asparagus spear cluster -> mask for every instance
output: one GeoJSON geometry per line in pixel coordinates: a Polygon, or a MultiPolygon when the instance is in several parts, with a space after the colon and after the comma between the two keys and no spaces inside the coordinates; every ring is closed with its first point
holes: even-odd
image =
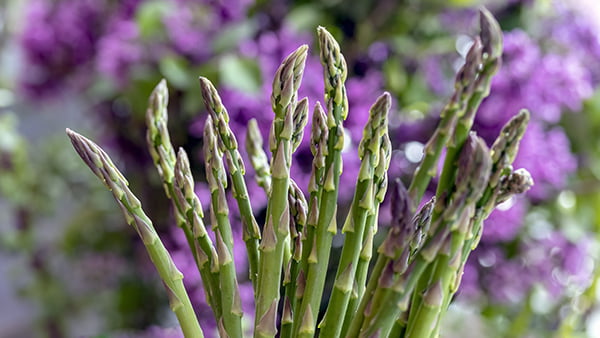
{"type": "MultiPolygon", "coordinates": [[[[271,100],[274,117],[268,140],[271,157],[263,150],[263,141],[255,119],[248,122],[246,149],[258,183],[269,196],[265,222],[260,228],[255,218],[246,186],[245,168],[235,135],[229,127],[229,116],[215,88],[207,78],[200,78],[202,96],[208,113],[203,137],[206,179],[211,193],[209,220],[214,241],[208,234],[200,201],[194,192],[194,181],[186,152],[181,148],[176,154],[167,129],[168,90],[163,79],[149,98],[147,143],[167,195],[171,199],[177,224],[183,230],[205,286],[206,297],[218,324],[218,334],[223,337],[243,337],[242,313],[236,272],[227,193],[229,186],[239,208],[249,263],[248,275],[254,286],[256,306],[254,337],[438,337],[440,321],[458,287],[467,257],[477,244],[482,232],[483,221],[497,204],[529,189],[534,182],[525,169],[513,170],[512,165],[529,118],[525,110],[508,122],[490,149],[471,129],[478,106],[489,92],[491,79],[501,63],[502,38],[500,28],[488,11],[481,10],[481,30],[456,77],[454,93],[442,113],[438,127],[425,148],[425,155],[407,188],[396,178],[389,194],[393,218],[384,239],[374,251],[380,205],[384,200],[388,186],[387,172],[392,152],[387,122],[392,99],[388,93],[382,94],[371,107],[358,149],[361,164],[354,189],[354,196],[347,215],[338,215],[338,194],[344,139],[343,122],[349,113],[345,85],[347,66],[337,42],[325,28],[319,27],[317,31],[325,83],[324,107],[317,101],[313,107],[310,145],[313,156],[311,177],[308,187],[299,187],[290,175],[293,153],[301,142],[308,119],[308,98],[298,100],[297,94],[303,74],[308,47],[302,45],[284,60],[275,75],[271,100]],[[424,204],[421,200],[432,178],[436,176],[437,161],[445,147],[446,153],[435,196],[424,204]],[[338,231],[337,220],[344,220],[341,229],[344,239],[338,262],[329,260],[333,237],[338,231]],[[329,264],[337,264],[332,289],[324,290],[329,264]],[[369,273],[374,252],[378,256],[369,273]],[[330,300],[323,306],[324,293],[330,300]]],[[[104,151],[93,142],[70,130],[66,130],[74,147],[83,160],[113,193],[127,220],[139,234],[166,287],[170,302],[186,337],[203,337],[202,331],[182,283],[183,275],[178,271],[138,200],[127,186],[127,182],[104,151]]]]}

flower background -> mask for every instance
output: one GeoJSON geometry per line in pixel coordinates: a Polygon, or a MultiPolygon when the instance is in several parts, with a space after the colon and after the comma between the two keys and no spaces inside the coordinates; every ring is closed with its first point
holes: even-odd
{"type": "MultiPolygon", "coordinates": [[[[127,228],[110,197],[80,164],[64,135],[64,127],[76,128],[100,142],[124,171],[184,274],[203,327],[215,327],[204,300],[200,279],[174,220],[145,146],[144,115],[147,97],[155,84],[164,76],[171,87],[170,126],[174,144],[189,151],[201,201],[208,206],[201,153],[202,130],[206,112],[201,102],[197,76],[204,75],[216,83],[231,117],[231,127],[243,145],[246,122],[255,116],[265,137],[272,117],[269,102],[271,78],[283,57],[303,42],[312,47],[300,93],[313,103],[322,99],[322,74],[313,33],[317,25],[325,25],[339,40],[350,68],[347,88],[351,112],[345,125],[348,133],[341,186],[353,184],[359,165],[355,152],[370,105],[384,89],[395,97],[391,122],[394,151],[390,175],[408,181],[419,160],[422,147],[435,128],[439,111],[452,90],[453,73],[460,65],[476,31],[476,5],[485,4],[495,13],[505,33],[503,64],[477,116],[474,128],[490,145],[505,122],[522,108],[530,109],[533,116],[514,165],[529,169],[537,185],[525,195],[505,202],[486,221],[482,242],[468,262],[460,291],[445,322],[447,336],[463,337],[467,330],[459,325],[468,317],[473,337],[573,335],[591,335],[600,331],[600,310],[596,297],[600,192],[600,10],[594,1],[472,1],[468,0],[403,2],[331,0],[322,2],[303,1],[199,0],[8,0],[0,5],[0,203],[2,222],[0,228],[0,310],[8,315],[0,318],[0,337],[44,336],[48,337],[97,336],[171,337],[180,333],[167,329],[176,325],[156,275],[133,231],[127,228]]],[[[306,188],[310,172],[310,151],[306,139],[295,155],[292,175],[300,186],[306,188]]],[[[267,198],[257,184],[248,184],[257,217],[263,217],[267,198]]],[[[248,323],[252,323],[252,289],[247,283],[240,286],[248,323]]],[[[240,281],[247,280],[243,246],[238,244],[235,257],[240,281]]],[[[350,189],[340,191],[340,204],[350,201],[350,189]]],[[[384,207],[380,223],[385,226],[387,215],[384,207]]]]}

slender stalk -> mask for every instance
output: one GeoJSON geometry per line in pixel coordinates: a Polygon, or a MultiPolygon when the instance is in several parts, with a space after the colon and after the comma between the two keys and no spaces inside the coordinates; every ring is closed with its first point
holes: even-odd
{"type": "Polygon", "coordinates": [[[233,261],[233,239],[231,227],[229,220],[229,211],[225,191],[227,184],[226,175],[222,160],[222,154],[217,144],[217,137],[211,116],[206,119],[204,134],[204,153],[207,179],[211,195],[211,220],[216,239],[218,259],[222,310],[222,318],[217,322],[220,335],[224,337],[242,337],[241,321],[242,314],[240,297],[235,268],[233,261]]]}
{"type": "Polygon", "coordinates": [[[453,195],[448,200],[448,204],[439,204],[433,214],[433,221],[439,216],[451,232],[449,245],[447,249],[440,251],[430,268],[421,278],[418,287],[425,285],[425,289],[416,289],[412,300],[408,323],[409,333],[413,326],[420,326],[436,328],[436,322],[442,309],[445,297],[450,297],[453,279],[460,267],[462,249],[465,238],[470,231],[468,227],[475,211],[475,204],[483,194],[490,177],[492,162],[488,149],[484,141],[471,132],[461,150],[456,171],[453,195]],[[440,304],[435,307],[424,303],[426,292],[434,282],[440,282],[442,289],[440,304]],[[420,311],[421,306],[427,308],[420,311]],[[442,207],[444,211],[439,211],[442,207]]]}
{"type": "Polygon", "coordinates": [[[293,315],[292,310],[297,300],[295,296],[298,284],[297,282],[299,267],[303,252],[303,248],[301,238],[305,231],[308,209],[308,205],[304,196],[301,190],[293,180],[290,180],[290,186],[288,198],[290,207],[291,222],[290,227],[290,239],[292,248],[291,252],[292,256],[287,265],[285,272],[283,284],[285,288],[285,293],[283,313],[281,321],[281,332],[280,337],[287,337],[291,334],[293,321],[293,315]]]}
{"type": "MultiPolygon", "coordinates": [[[[308,188],[309,192],[307,223],[304,233],[302,235],[302,254],[301,259],[298,265],[298,270],[296,278],[296,290],[292,304],[292,317],[293,315],[292,333],[294,329],[294,323],[299,323],[303,318],[299,316],[301,303],[304,294],[305,284],[309,262],[314,262],[316,259],[316,248],[314,244],[316,228],[318,223],[319,205],[320,197],[323,191],[324,179],[325,158],[328,152],[327,148],[329,131],[327,127],[327,117],[318,101],[314,107],[311,131],[311,135],[310,148],[313,155],[312,169],[308,188]]],[[[282,338],[289,337],[292,332],[282,331],[282,338]]]]}
{"type": "Polygon", "coordinates": [[[169,298],[170,308],[175,314],[180,324],[185,337],[203,337],[203,333],[200,327],[183,283],[183,274],[178,270],[155,230],[151,221],[144,212],[140,202],[128,187],[128,183],[109,157],[98,145],[68,128],[66,131],[75,149],[79,155],[92,171],[105,185],[112,193],[121,209],[128,223],[135,229],[145,245],[146,249],[164,284],[169,298]]]}
{"type": "MultiPolygon", "coordinates": [[[[374,236],[377,231],[377,223],[380,205],[383,201],[387,191],[388,180],[387,179],[387,168],[380,160],[380,164],[376,169],[374,174],[375,192],[375,200],[376,200],[374,212],[367,217],[365,233],[364,232],[363,241],[355,276],[356,286],[351,295],[345,315],[341,333],[341,336],[346,336],[352,322],[357,321],[362,321],[363,317],[364,309],[357,311],[360,301],[364,298],[369,265],[372,257],[374,236]]],[[[382,152],[381,156],[385,158],[391,158],[391,142],[388,137],[384,137],[382,144],[382,152]]]]}
{"type": "Polygon", "coordinates": [[[390,158],[382,154],[382,139],[387,132],[387,117],[391,103],[391,98],[388,93],[384,93],[377,100],[370,110],[370,116],[363,133],[363,137],[359,146],[359,157],[361,161],[361,165],[357,180],[355,192],[350,210],[342,231],[345,237],[331,297],[319,333],[325,337],[336,337],[340,335],[344,319],[355,281],[356,270],[358,263],[368,215],[375,213],[375,187],[374,183],[375,167],[379,166],[388,167],[390,158]]]}
{"type": "Polygon", "coordinates": [[[168,91],[166,82],[163,78],[152,92],[146,114],[147,133],[146,138],[150,154],[162,180],[164,189],[167,196],[171,201],[174,209],[177,225],[183,230],[194,259],[205,285],[205,292],[207,301],[217,318],[221,318],[221,310],[218,281],[210,268],[216,265],[216,252],[212,243],[206,232],[202,219],[203,215],[201,204],[193,192],[193,180],[187,164],[187,173],[180,173],[190,178],[185,181],[180,180],[180,185],[175,184],[176,176],[175,169],[177,160],[167,127],[168,121],[168,91]],[[184,191],[184,184],[191,181],[192,188],[184,191]],[[182,193],[187,198],[181,198],[182,193]]]}
{"type": "Polygon", "coordinates": [[[202,206],[200,201],[194,190],[194,180],[191,173],[188,156],[184,150],[180,147],[177,157],[177,161],[174,170],[174,199],[181,208],[186,221],[196,242],[195,243],[196,260],[199,267],[201,276],[204,283],[208,298],[208,303],[211,307],[218,321],[222,317],[221,290],[219,284],[219,275],[218,256],[213,244],[207,233],[206,228],[202,220],[203,217],[202,206]]]}
{"type": "Polygon", "coordinates": [[[330,250],[333,236],[337,231],[336,217],[339,179],[342,168],[341,151],[344,143],[343,121],[346,117],[348,112],[348,103],[344,84],[347,74],[346,62],[340,52],[339,45],[325,28],[319,26],[318,33],[321,62],[324,68],[325,88],[325,96],[328,113],[327,117],[328,137],[327,153],[325,160],[323,189],[319,203],[318,219],[315,234],[315,238],[312,250],[316,251],[315,261],[309,261],[306,283],[299,315],[302,320],[294,324],[294,335],[301,337],[312,337],[314,334],[329,261],[330,250]]]}
{"type": "MultiPolygon", "coordinates": [[[[466,100],[466,105],[462,114],[457,116],[458,120],[448,145],[443,169],[438,182],[436,196],[440,199],[444,195],[452,194],[453,185],[457,174],[456,163],[460,152],[469,135],[477,109],[482,101],[489,93],[492,77],[499,69],[502,47],[502,33],[498,24],[487,10],[483,9],[480,12],[480,20],[481,32],[469,52],[466,63],[482,63],[481,69],[475,73],[476,77],[469,85],[470,96],[466,100]]],[[[437,275],[447,268],[449,257],[443,256],[433,262],[432,266],[427,269],[416,289],[411,304],[411,308],[419,308],[423,299],[422,295],[437,275]]],[[[441,206],[435,210],[433,216],[434,220],[438,218],[440,212],[448,212],[441,206]]],[[[455,238],[453,247],[460,245],[455,238]]],[[[412,321],[414,314],[409,321],[409,329],[412,321]]]]}
{"type": "Polygon", "coordinates": [[[217,91],[210,81],[203,77],[199,78],[203,99],[206,107],[212,117],[219,140],[219,149],[225,153],[227,161],[228,172],[231,179],[233,195],[237,202],[242,222],[243,230],[243,238],[246,245],[250,272],[249,277],[256,289],[259,260],[259,254],[258,245],[260,238],[260,231],[252,210],[244,177],[245,173],[245,166],[241,156],[238,150],[238,143],[234,133],[230,129],[228,112],[222,103],[217,91]]]}
{"type": "Polygon", "coordinates": [[[275,115],[269,141],[271,150],[273,154],[271,170],[272,174],[272,185],[267,210],[267,218],[260,247],[261,260],[259,266],[259,275],[256,302],[255,337],[273,337],[277,334],[276,321],[277,310],[280,296],[280,284],[285,244],[288,240],[289,236],[290,212],[288,200],[289,180],[292,150],[291,140],[294,133],[293,113],[296,105],[296,95],[303,73],[308,47],[304,45],[293,52],[283,61],[276,74],[273,84],[272,105],[275,115]]]}
{"type": "Polygon", "coordinates": [[[442,110],[439,123],[434,133],[425,146],[423,159],[415,171],[408,190],[414,207],[418,205],[432,178],[435,177],[437,170],[437,162],[445,145],[446,145],[452,134],[456,125],[458,118],[463,115],[468,101],[472,93],[472,83],[476,80],[480,64],[480,46],[477,39],[470,49],[464,64],[457,74],[455,81],[455,90],[449,101],[442,110]]]}

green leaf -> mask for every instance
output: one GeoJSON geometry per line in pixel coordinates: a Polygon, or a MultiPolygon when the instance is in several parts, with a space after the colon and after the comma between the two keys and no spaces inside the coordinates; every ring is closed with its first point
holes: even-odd
{"type": "Polygon", "coordinates": [[[160,60],[159,65],[160,71],[162,75],[166,78],[170,85],[181,89],[186,88],[192,86],[195,78],[189,71],[189,63],[183,58],[172,55],[173,56],[166,57],[160,60]]]}
{"type": "Polygon", "coordinates": [[[254,60],[242,58],[238,56],[229,54],[225,56],[220,60],[219,67],[220,78],[223,84],[247,93],[256,94],[260,92],[262,81],[259,67],[256,61],[254,60]]]}
{"type": "Polygon", "coordinates": [[[172,5],[163,1],[149,1],[141,4],[139,9],[137,10],[135,19],[141,36],[143,38],[148,38],[155,37],[163,32],[164,28],[162,21],[164,15],[172,9],[172,5]]]}
{"type": "Polygon", "coordinates": [[[323,11],[315,5],[304,5],[296,8],[291,11],[288,15],[286,19],[288,25],[292,30],[300,32],[305,31],[312,31],[316,27],[320,25],[324,25],[325,20],[323,11]]]}
{"type": "Polygon", "coordinates": [[[256,22],[247,20],[240,23],[228,26],[220,31],[220,34],[216,38],[213,43],[213,48],[215,53],[217,54],[229,51],[238,46],[239,42],[245,39],[251,39],[257,28],[256,22]]]}

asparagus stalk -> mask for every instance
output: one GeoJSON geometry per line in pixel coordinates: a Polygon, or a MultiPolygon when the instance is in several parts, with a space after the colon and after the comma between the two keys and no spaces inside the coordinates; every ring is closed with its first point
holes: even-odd
{"type": "Polygon", "coordinates": [[[255,179],[258,185],[263,188],[266,194],[269,195],[271,188],[271,181],[270,170],[271,170],[266,153],[263,149],[263,139],[258,126],[256,119],[252,118],[248,123],[247,127],[246,142],[246,150],[252,165],[255,171],[255,179]]]}
{"type": "Polygon", "coordinates": [[[176,177],[175,170],[177,160],[167,127],[168,119],[167,107],[168,103],[168,91],[166,82],[163,78],[152,92],[146,114],[147,133],[146,138],[149,150],[163,183],[164,190],[167,196],[172,202],[175,213],[177,224],[183,230],[195,261],[205,285],[205,292],[208,303],[213,310],[217,318],[221,317],[218,281],[210,270],[216,263],[216,253],[209,237],[205,236],[206,232],[202,219],[202,207],[199,200],[194,201],[195,206],[190,204],[186,198],[177,197],[183,194],[192,202],[193,189],[193,179],[189,170],[189,163],[187,166],[188,172],[182,174],[190,177],[185,184],[181,179],[179,185],[175,184],[176,177]],[[187,182],[191,182],[192,189],[187,192],[182,190],[187,182]],[[208,264],[204,266],[205,260],[208,264]]]}
{"type": "MultiPolygon", "coordinates": [[[[462,115],[458,115],[458,121],[447,149],[444,165],[437,187],[436,195],[439,199],[442,194],[448,194],[452,192],[455,175],[457,175],[456,166],[458,155],[468,137],[478,107],[481,102],[489,93],[492,77],[497,71],[500,65],[502,48],[502,33],[498,24],[487,10],[483,9],[480,12],[480,22],[481,30],[479,38],[475,40],[473,47],[467,57],[482,63],[481,69],[474,80],[470,84],[471,95],[466,101],[466,106],[462,115]]],[[[446,257],[438,261],[436,260],[426,272],[421,280],[413,298],[412,307],[417,308],[421,306],[421,295],[431,282],[436,270],[445,269],[446,257]]],[[[438,211],[434,210],[434,219],[438,218],[438,211]]]]}
{"type": "Polygon", "coordinates": [[[236,138],[229,126],[229,115],[221,100],[215,88],[209,80],[203,77],[199,78],[203,99],[206,107],[212,117],[219,140],[219,149],[225,153],[228,165],[228,172],[232,182],[233,195],[237,202],[242,222],[243,230],[243,238],[247,248],[250,273],[249,277],[256,289],[259,258],[258,244],[260,239],[260,231],[254,216],[250,202],[244,177],[245,173],[245,168],[244,163],[238,150],[238,143],[236,138]]]}
{"type": "Polygon", "coordinates": [[[291,164],[292,147],[291,143],[295,128],[293,118],[293,114],[296,104],[296,95],[303,73],[308,47],[303,45],[289,55],[282,63],[275,76],[271,101],[275,116],[271,130],[269,143],[273,154],[271,167],[272,177],[272,185],[267,210],[267,218],[263,233],[263,239],[260,246],[261,256],[259,267],[259,276],[256,302],[255,337],[273,337],[277,334],[276,321],[277,308],[279,303],[281,274],[285,244],[288,240],[290,219],[288,198],[289,182],[289,172],[291,164]]]}
{"type": "MultiPolygon", "coordinates": [[[[379,248],[379,258],[374,269],[381,276],[386,275],[386,271],[390,266],[387,261],[397,259],[401,254],[404,247],[408,248],[408,244],[413,236],[411,234],[417,231],[411,218],[411,202],[408,196],[406,189],[399,179],[397,179],[392,190],[391,201],[392,219],[390,229],[386,238],[379,248]],[[387,259],[381,259],[384,255],[387,259]]],[[[358,336],[360,325],[366,316],[368,321],[375,313],[379,303],[384,301],[386,297],[387,291],[381,288],[378,281],[371,279],[367,287],[367,291],[364,296],[356,316],[348,334],[352,336],[358,336]]]]}
{"type": "MultiPolygon", "coordinates": [[[[529,111],[523,110],[506,123],[492,146],[490,151],[492,163],[492,167],[489,181],[485,190],[482,196],[477,203],[474,217],[471,220],[471,231],[463,248],[462,262],[459,271],[461,271],[465,264],[469,253],[477,245],[482,233],[482,226],[483,222],[493,210],[495,206],[513,195],[523,193],[529,189],[533,184],[531,177],[527,171],[523,169],[512,171],[512,164],[518,151],[518,147],[526,129],[529,119],[529,111]]],[[[455,293],[460,277],[459,275],[454,290],[455,293]]]]}
{"type": "Polygon", "coordinates": [[[327,106],[328,145],[325,160],[323,189],[320,197],[318,218],[312,250],[316,251],[315,261],[309,260],[308,270],[304,292],[299,314],[301,321],[294,323],[293,334],[302,337],[310,337],[314,335],[317,318],[328,266],[332,239],[337,230],[336,219],[339,178],[342,170],[342,162],[341,153],[344,142],[343,120],[347,117],[348,109],[348,103],[344,84],[347,74],[346,62],[340,51],[339,45],[325,28],[319,26],[318,31],[321,63],[324,67],[325,91],[325,99],[327,106]]]}
{"type": "MultiPolygon", "coordinates": [[[[427,288],[431,288],[433,282],[440,281],[442,289],[440,303],[436,302],[434,306],[425,303],[425,297],[413,299],[412,309],[418,309],[424,307],[422,311],[410,312],[408,326],[409,330],[427,330],[430,336],[437,326],[437,322],[446,299],[450,300],[452,293],[452,287],[454,279],[459,269],[463,254],[462,249],[467,235],[470,231],[469,225],[474,213],[476,201],[481,197],[488,183],[491,171],[492,161],[484,141],[471,132],[461,151],[456,172],[455,191],[449,206],[440,214],[445,224],[451,225],[451,240],[449,249],[441,251],[436,259],[436,264],[432,265],[431,276],[424,275],[421,280],[426,282],[429,277],[427,288]]],[[[415,294],[418,298],[418,289],[415,294]]]]}
{"type": "Polygon", "coordinates": [[[389,158],[380,157],[382,138],[387,132],[387,117],[391,103],[391,98],[388,93],[384,93],[377,100],[370,110],[370,116],[363,133],[363,137],[359,146],[359,157],[361,161],[361,165],[357,180],[355,192],[351,208],[342,230],[345,235],[344,243],[329,304],[321,326],[320,334],[326,337],[335,337],[340,336],[344,319],[355,281],[355,276],[368,215],[375,213],[375,187],[374,182],[375,168],[380,161],[389,163],[389,158]]]}
{"type": "Polygon", "coordinates": [[[221,296],[221,291],[219,285],[219,275],[218,256],[213,244],[207,233],[206,228],[202,220],[203,217],[202,206],[200,201],[194,190],[194,180],[192,176],[188,156],[184,150],[180,148],[177,156],[177,160],[174,169],[174,200],[178,201],[177,205],[181,206],[182,215],[190,228],[195,241],[195,245],[196,259],[202,279],[204,283],[208,302],[212,309],[216,318],[220,319],[222,315],[221,296]]]}
{"type": "Polygon", "coordinates": [[[364,309],[357,311],[359,304],[365,293],[367,277],[369,266],[372,256],[374,235],[377,231],[377,223],[380,205],[383,201],[387,190],[387,171],[391,157],[391,143],[388,133],[383,137],[381,149],[380,159],[384,158],[386,161],[379,161],[374,173],[375,199],[376,201],[374,211],[367,216],[366,227],[355,276],[356,286],[351,295],[344,319],[341,336],[347,336],[347,332],[353,321],[362,321],[364,309]]]}
{"type": "Polygon", "coordinates": [[[180,324],[185,337],[203,337],[203,333],[200,327],[183,283],[183,274],[178,270],[155,230],[151,221],[144,212],[140,202],[128,187],[128,182],[116,167],[110,158],[98,145],[81,135],[67,128],[66,132],[78,154],[93,172],[105,185],[111,191],[122,211],[127,221],[136,231],[142,240],[150,257],[158,272],[166,288],[171,309],[175,314],[180,324]]]}
{"type": "MultiPolygon", "coordinates": [[[[314,107],[311,131],[311,135],[310,148],[313,155],[312,169],[308,188],[309,192],[307,223],[304,233],[302,235],[302,254],[301,259],[298,265],[298,271],[296,279],[296,290],[292,304],[293,323],[297,323],[303,318],[299,317],[301,301],[304,293],[306,276],[308,272],[308,267],[309,261],[314,262],[316,258],[316,247],[314,244],[316,227],[318,222],[319,206],[320,197],[323,190],[324,178],[325,158],[328,152],[327,148],[329,133],[327,126],[327,117],[318,101],[314,107]]],[[[291,333],[286,330],[282,332],[282,337],[288,337],[291,333]]]]}
{"type": "Polygon", "coordinates": [[[285,293],[283,313],[281,321],[281,332],[280,337],[287,337],[291,334],[293,319],[293,315],[292,310],[296,302],[296,294],[299,265],[303,254],[302,237],[304,232],[307,219],[308,209],[308,205],[302,191],[294,181],[290,179],[290,186],[288,200],[290,207],[290,214],[291,218],[290,227],[290,238],[292,245],[292,256],[288,263],[285,271],[283,285],[285,288],[285,293]]]}
{"type": "MultiPolygon", "coordinates": [[[[422,274],[429,265],[440,255],[453,256],[453,246],[461,243],[460,234],[466,232],[464,227],[454,228],[452,224],[468,224],[468,221],[457,220],[457,215],[468,215],[474,201],[480,197],[489,177],[491,161],[485,145],[481,139],[472,134],[465,148],[459,166],[460,175],[457,176],[456,191],[449,200],[449,204],[443,201],[437,203],[436,207],[447,206],[447,212],[442,213],[440,218],[431,220],[436,223],[430,227],[429,231],[431,235],[419,251],[416,258],[403,273],[399,268],[405,264],[395,256],[392,264],[388,263],[378,281],[379,287],[371,302],[372,313],[366,315],[361,332],[361,336],[369,336],[377,330],[384,336],[389,333],[400,314],[407,310],[408,303],[418,280],[423,278],[422,274]],[[398,277],[396,271],[402,272],[398,277]],[[378,297],[377,293],[384,296],[378,297]]],[[[411,330],[411,326],[418,325],[435,328],[435,321],[432,325],[429,321],[435,320],[438,306],[433,306],[433,302],[427,303],[427,308],[420,310],[421,304],[416,308],[413,298],[407,329],[407,333],[411,330]]],[[[441,276],[435,275],[436,279],[431,279],[428,285],[428,289],[438,281],[444,286],[441,276]]]]}
{"type": "Polygon", "coordinates": [[[227,184],[226,175],[222,159],[223,155],[219,148],[215,129],[211,116],[207,117],[204,132],[204,153],[207,179],[211,193],[211,206],[210,210],[213,230],[216,236],[219,271],[219,278],[221,293],[222,316],[217,322],[220,335],[224,337],[242,337],[241,323],[242,312],[235,268],[233,261],[233,240],[231,226],[229,220],[229,211],[225,191],[227,184]]]}
{"type": "MultiPolygon", "coordinates": [[[[477,78],[472,83],[473,92],[467,103],[465,113],[459,117],[452,139],[448,146],[444,167],[437,188],[437,196],[449,189],[453,183],[453,179],[455,162],[473,124],[475,114],[481,102],[489,93],[491,85],[491,79],[500,67],[502,50],[502,32],[498,24],[490,13],[485,9],[480,9],[480,21],[481,31],[480,35],[481,45],[481,53],[476,53],[474,57],[482,59],[482,68],[477,78]]],[[[476,41],[474,45],[480,44],[476,41]]]]}
{"type": "Polygon", "coordinates": [[[450,99],[441,112],[441,119],[434,133],[425,146],[424,151],[424,156],[414,174],[410,185],[408,191],[414,206],[418,205],[431,179],[436,175],[437,167],[437,162],[444,146],[448,141],[454,130],[458,117],[462,115],[473,90],[472,84],[476,79],[481,65],[480,60],[481,47],[478,40],[475,40],[468,53],[464,64],[457,74],[455,79],[454,92],[450,99]]]}

